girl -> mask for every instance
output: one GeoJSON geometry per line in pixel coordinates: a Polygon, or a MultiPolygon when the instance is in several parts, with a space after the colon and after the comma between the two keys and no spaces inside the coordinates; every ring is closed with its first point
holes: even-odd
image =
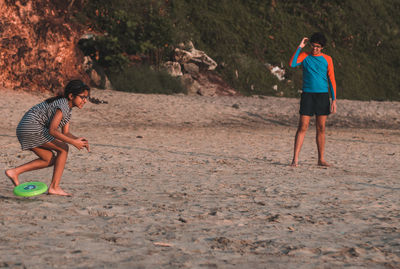
{"type": "Polygon", "coordinates": [[[70,195],[62,190],[59,185],[68,155],[68,143],[80,150],[86,148],[89,152],[89,145],[88,140],[82,137],[76,137],[69,132],[69,123],[72,108],[77,106],[80,110],[87,102],[89,97],[90,88],[80,80],[72,80],[66,86],[63,95],[50,98],[41,103],[34,106],[24,115],[17,127],[17,136],[23,150],[32,150],[39,158],[27,163],[13,169],[6,170],[5,174],[15,186],[19,185],[18,176],[22,173],[47,167],[54,166],[53,177],[48,190],[48,194],[62,195],[66,196],[70,195]],[[58,128],[61,127],[61,132],[58,128]]]}

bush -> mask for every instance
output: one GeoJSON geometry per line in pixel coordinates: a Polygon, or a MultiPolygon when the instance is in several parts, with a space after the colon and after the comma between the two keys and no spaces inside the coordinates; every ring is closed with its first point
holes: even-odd
{"type": "Polygon", "coordinates": [[[135,65],[125,69],[121,71],[109,72],[108,75],[111,82],[115,89],[120,91],[140,93],[168,94],[185,93],[186,92],[181,83],[179,78],[171,77],[167,72],[160,70],[154,70],[146,65],[135,65]]]}

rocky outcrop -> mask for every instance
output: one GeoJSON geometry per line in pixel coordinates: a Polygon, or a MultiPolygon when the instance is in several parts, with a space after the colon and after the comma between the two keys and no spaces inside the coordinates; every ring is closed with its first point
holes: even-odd
{"type": "Polygon", "coordinates": [[[175,61],[180,62],[178,63],[184,64],[189,62],[193,62],[197,64],[201,67],[205,67],[208,70],[213,70],[217,67],[217,63],[206,54],[205,52],[195,49],[193,43],[190,41],[185,44],[180,44],[178,48],[175,49],[175,56],[174,54],[175,61]]]}
{"type": "Polygon", "coordinates": [[[62,89],[67,80],[74,78],[81,78],[87,82],[88,78],[82,67],[83,61],[83,55],[76,45],[80,35],[79,28],[68,20],[68,13],[70,9],[70,1],[52,0],[0,0],[0,44],[1,48],[0,59],[0,86],[16,89],[33,90],[43,91],[48,90],[55,92],[62,89]]]}
{"type": "Polygon", "coordinates": [[[179,62],[178,62],[169,61],[165,63],[164,66],[166,70],[170,75],[174,77],[183,76],[181,65],[179,62]]]}
{"type": "Polygon", "coordinates": [[[95,61],[89,56],[85,56],[84,59],[83,65],[83,69],[89,77],[90,81],[90,84],[95,87],[101,89],[113,89],[112,85],[105,72],[103,68],[95,61]]]}
{"type": "Polygon", "coordinates": [[[191,41],[185,44],[181,44],[175,49],[173,57],[174,61],[169,61],[164,64],[165,69],[170,75],[181,78],[181,82],[186,89],[189,95],[215,96],[224,95],[231,96],[240,95],[232,88],[220,77],[213,71],[218,66],[216,62],[204,52],[196,49],[191,41]]]}

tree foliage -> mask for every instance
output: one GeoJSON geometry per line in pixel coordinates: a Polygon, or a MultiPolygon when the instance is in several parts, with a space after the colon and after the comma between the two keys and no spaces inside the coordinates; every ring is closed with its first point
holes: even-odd
{"type": "Polygon", "coordinates": [[[400,78],[396,73],[400,64],[400,16],[400,2],[396,0],[374,0],[356,1],[334,0],[218,0],[138,0],[134,1],[122,0],[107,1],[95,0],[86,0],[84,12],[93,29],[104,34],[87,46],[98,52],[99,61],[104,67],[123,70],[129,61],[127,56],[132,54],[145,56],[149,64],[157,66],[161,61],[168,59],[174,46],[181,42],[192,40],[197,48],[203,50],[219,63],[218,71],[230,85],[246,94],[261,94],[270,95],[278,93],[273,89],[274,84],[278,86],[278,92],[286,96],[297,96],[301,85],[301,70],[288,68],[288,61],[302,38],[318,31],[323,32],[329,40],[324,52],[333,57],[338,88],[338,98],[372,100],[400,100],[400,78]],[[266,63],[281,66],[286,70],[286,81],[278,81],[265,67],[266,63]]]}
{"type": "Polygon", "coordinates": [[[103,33],[92,40],[88,40],[86,44],[80,44],[89,52],[97,51],[100,64],[106,67],[123,67],[128,61],[127,55],[132,55],[139,54],[152,56],[151,61],[160,61],[159,57],[165,49],[172,41],[173,33],[172,24],[169,17],[168,6],[164,1],[158,1],[138,0],[134,1],[118,0],[109,1],[95,0],[89,0],[85,6],[85,10],[88,21],[93,31],[103,33]]]}

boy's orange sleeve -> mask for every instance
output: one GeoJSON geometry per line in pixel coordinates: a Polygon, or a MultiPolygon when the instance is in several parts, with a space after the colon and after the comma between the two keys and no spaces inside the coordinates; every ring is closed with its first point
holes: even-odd
{"type": "Polygon", "coordinates": [[[332,97],[332,100],[336,100],[336,84],[334,71],[334,67],[333,62],[331,57],[327,55],[324,55],[324,57],[328,63],[328,76],[330,89],[332,97]]]}

